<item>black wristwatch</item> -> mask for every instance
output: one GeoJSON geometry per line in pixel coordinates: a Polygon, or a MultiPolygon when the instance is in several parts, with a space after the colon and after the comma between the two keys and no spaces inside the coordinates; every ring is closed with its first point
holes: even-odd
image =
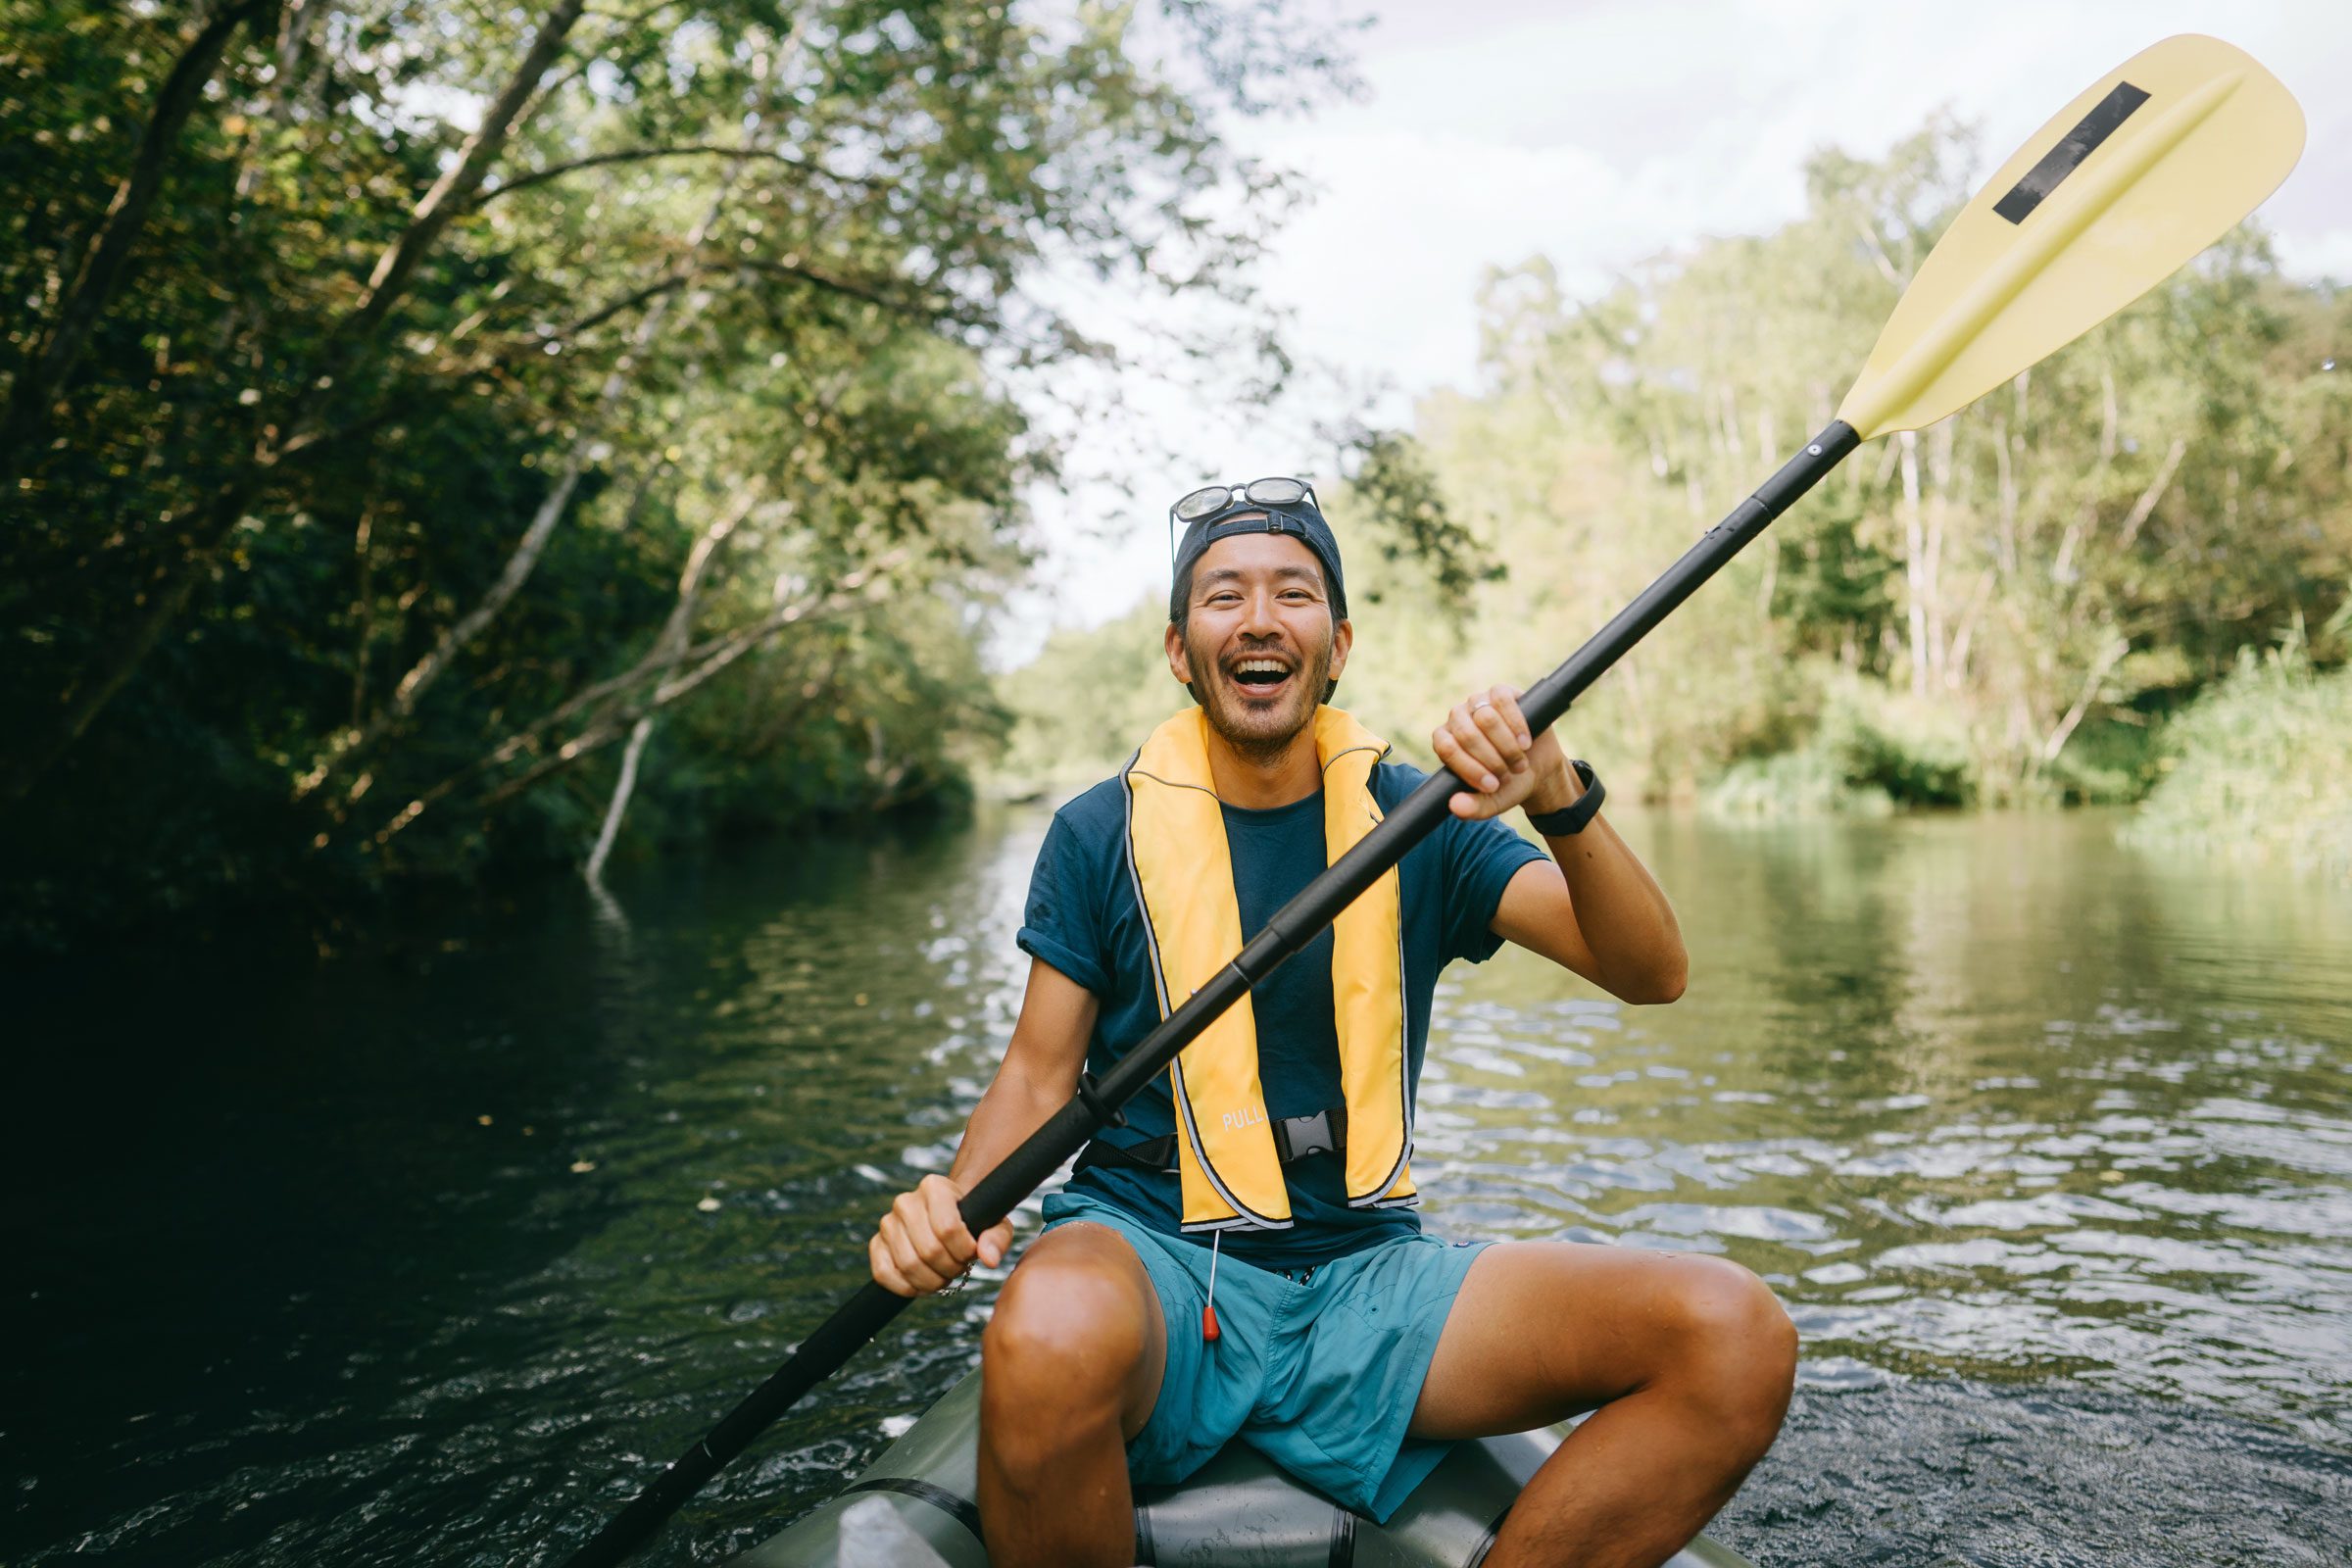
{"type": "Polygon", "coordinates": [[[1582,831],[1598,811],[1605,796],[1605,790],[1590,764],[1580,758],[1569,761],[1580,781],[1582,792],[1573,804],[1559,810],[1544,813],[1528,812],[1528,821],[1546,838],[1572,836],[1582,831]]]}

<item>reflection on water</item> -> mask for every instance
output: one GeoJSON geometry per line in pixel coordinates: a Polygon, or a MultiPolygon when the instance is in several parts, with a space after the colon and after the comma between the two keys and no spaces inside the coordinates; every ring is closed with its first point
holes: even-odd
{"type": "Polygon", "coordinates": [[[2344,1312],[2352,1305],[2352,900],[2311,884],[2227,877],[2115,848],[2093,819],[1927,819],[1740,833],[1663,823],[1648,848],[1681,911],[1695,963],[1690,994],[1671,1009],[1609,1010],[1519,954],[1460,978],[1450,1047],[1426,1089],[1432,1141],[1457,1171],[1445,1217],[1494,1236],[1560,1234],[1728,1253],[1767,1276],[1792,1304],[1818,1380],[1868,1381],[1886,1370],[2015,1379],[2063,1375],[2209,1402],[2343,1440],[2344,1312]]]}
{"type": "MultiPolygon", "coordinates": [[[[965,832],[760,852],[734,863],[612,878],[625,920],[564,887],[377,953],[294,971],[220,955],[40,987],[27,1005],[38,1059],[7,1232],[28,1286],[12,1296],[5,1453],[14,1487],[0,1560],[41,1563],[95,1550],[142,1560],[266,1564],[550,1561],[743,1392],[863,1275],[862,1238],[892,1191],[945,1162],[1010,1029],[1023,963],[1010,943],[1044,814],[1018,811],[965,832]]],[[[1442,991],[1416,1158],[1433,1225],[1461,1236],[1568,1238],[1727,1253],[1770,1278],[1798,1318],[1816,1390],[1932,1377],[2072,1386],[2260,1423],[2328,1450],[2352,1444],[2344,1331],[2352,1279],[2352,896],[2322,886],[2119,850],[2095,816],[1903,820],[1747,830],[1636,819],[1631,831],[1675,898],[1693,956],[1690,994],[1671,1008],[1626,1009],[1524,954],[1451,972],[1442,991]]],[[[757,1537],[828,1490],[972,1361],[990,1288],[920,1306],[695,1504],[646,1560],[682,1565],[757,1537]]]]}

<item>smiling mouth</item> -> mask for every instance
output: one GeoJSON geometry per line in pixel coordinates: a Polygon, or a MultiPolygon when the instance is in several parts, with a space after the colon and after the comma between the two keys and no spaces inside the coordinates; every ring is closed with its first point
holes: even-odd
{"type": "Polygon", "coordinates": [[[1286,685],[1293,672],[1289,663],[1277,659],[1260,657],[1239,660],[1228,667],[1229,678],[1245,695],[1255,698],[1272,697],[1286,685]]]}

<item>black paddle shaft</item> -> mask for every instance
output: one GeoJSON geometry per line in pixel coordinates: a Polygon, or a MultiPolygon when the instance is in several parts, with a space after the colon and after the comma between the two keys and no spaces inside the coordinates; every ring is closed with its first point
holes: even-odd
{"type": "MultiPolygon", "coordinates": [[[[1080,1092],[972,1188],[958,1207],[973,1236],[1002,1220],[1087,1144],[1102,1127],[1124,1121],[1119,1108],[1172,1063],[1181,1051],[1257,983],[1301,949],[1449,814],[1448,799],[1467,787],[1443,770],[1431,776],[1356,845],[1273,915],[1235,958],[1133,1049],[1101,1080],[1082,1080],[1080,1092]]],[[[817,1328],[771,1376],[564,1563],[564,1568],[608,1568],[621,1560],[746,1446],[893,1320],[909,1301],[869,1281],[817,1328]]],[[[1854,429],[1835,420],[1573,655],[1520,699],[1532,734],[1544,733],[1608,668],[1782,513],[1860,444],[1854,429]]]]}

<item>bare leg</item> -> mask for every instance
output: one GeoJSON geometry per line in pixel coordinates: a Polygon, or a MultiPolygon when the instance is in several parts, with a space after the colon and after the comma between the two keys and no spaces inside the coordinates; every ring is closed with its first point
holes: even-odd
{"type": "Polygon", "coordinates": [[[979,1502],[990,1559],[995,1568],[1125,1568],[1134,1561],[1135,1527],[1124,1444],[1146,1424],[1158,1394],[1165,1361],[1165,1332],[1156,1293],[1131,1246],[1110,1227],[1081,1223],[1061,1226],[1035,1242],[1008,1279],[983,1338],[979,1502]]]}
{"type": "Polygon", "coordinates": [[[1778,1433],[1793,1384],[1795,1330],[1768,1288],[1751,1273],[1723,1259],[1565,1243],[1523,1243],[1491,1247],[1473,1264],[1448,1317],[1409,1429],[1415,1437],[1463,1438],[1528,1430],[1598,1407],[1541,1468],[1509,1514],[1484,1568],[1654,1568],[1688,1543],[1730,1496],[1778,1433]]]}

